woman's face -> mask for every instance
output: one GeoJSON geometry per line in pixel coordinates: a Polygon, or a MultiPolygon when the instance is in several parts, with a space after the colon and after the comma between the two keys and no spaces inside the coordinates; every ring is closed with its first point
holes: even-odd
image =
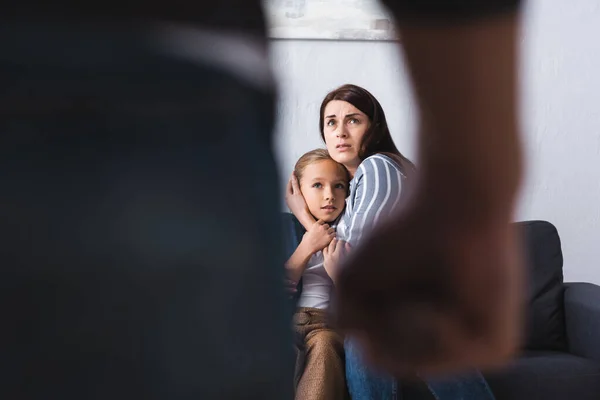
{"type": "Polygon", "coordinates": [[[359,153],[363,138],[369,127],[370,123],[369,119],[366,115],[351,104],[347,102],[339,100],[332,100],[326,106],[324,112],[324,122],[323,131],[327,149],[331,157],[336,161],[344,165],[353,176],[361,161],[359,153]]]}

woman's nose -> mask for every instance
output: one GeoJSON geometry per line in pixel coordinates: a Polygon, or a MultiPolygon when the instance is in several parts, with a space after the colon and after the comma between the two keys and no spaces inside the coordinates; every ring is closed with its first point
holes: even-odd
{"type": "Polygon", "coordinates": [[[339,128],[338,129],[336,132],[336,137],[340,138],[344,138],[347,137],[347,133],[344,127],[343,126],[339,128]]]}

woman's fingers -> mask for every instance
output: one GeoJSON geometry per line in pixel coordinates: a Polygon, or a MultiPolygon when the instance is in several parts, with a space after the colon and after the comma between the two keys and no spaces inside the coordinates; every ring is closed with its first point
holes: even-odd
{"type": "Polygon", "coordinates": [[[292,178],[291,176],[286,185],[286,195],[293,195],[293,185],[292,180],[293,176],[292,178]]]}
{"type": "Polygon", "coordinates": [[[294,172],[293,171],[288,182],[286,186],[286,195],[293,195],[300,194],[300,190],[299,188],[298,181],[294,172]]]}
{"type": "Polygon", "coordinates": [[[295,282],[289,279],[285,279],[285,286],[287,290],[289,293],[293,294],[297,292],[297,282],[295,282]]]}
{"type": "Polygon", "coordinates": [[[300,193],[300,189],[299,187],[298,180],[294,172],[292,172],[292,175],[290,179],[292,186],[293,194],[300,193]]]}
{"type": "Polygon", "coordinates": [[[334,253],[336,248],[337,238],[336,239],[334,235],[331,240],[327,246],[323,249],[324,256],[333,256],[334,253]]]}
{"type": "Polygon", "coordinates": [[[329,247],[331,252],[335,252],[338,240],[336,239],[338,238],[333,238],[328,247],[329,247]]]}

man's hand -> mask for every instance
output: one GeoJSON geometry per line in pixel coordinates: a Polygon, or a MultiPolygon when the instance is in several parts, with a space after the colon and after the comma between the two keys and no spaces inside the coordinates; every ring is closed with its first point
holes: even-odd
{"type": "Polygon", "coordinates": [[[340,266],[345,258],[346,258],[352,247],[349,243],[338,239],[334,238],[327,247],[323,248],[324,263],[324,267],[327,273],[334,283],[337,281],[337,277],[339,273],[340,266]]]}
{"type": "Polygon", "coordinates": [[[397,376],[411,375],[415,371],[421,374],[449,373],[475,367],[482,368],[495,366],[509,359],[519,342],[521,299],[520,274],[521,260],[519,256],[518,242],[511,227],[501,218],[498,223],[466,224],[439,218],[439,212],[413,208],[379,228],[360,247],[355,249],[347,264],[340,270],[337,281],[338,308],[335,312],[337,325],[348,333],[353,334],[363,347],[367,359],[397,376]]]}
{"type": "Polygon", "coordinates": [[[312,225],[303,236],[302,240],[302,244],[307,246],[307,247],[311,252],[313,254],[327,247],[330,243],[335,237],[335,229],[331,227],[322,220],[318,220],[312,224],[312,225]]]}
{"type": "Polygon", "coordinates": [[[517,8],[493,15],[460,19],[434,17],[424,12],[412,19],[403,14],[399,1],[386,1],[399,24],[400,43],[413,86],[420,119],[418,142],[420,180],[411,207],[375,230],[373,235],[353,251],[348,264],[341,269],[336,287],[338,325],[363,343],[366,357],[396,375],[456,372],[466,368],[494,366],[506,361],[518,344],[521,325],[521,262],[518,239],[510,226],[522,173],[523,161],[517,117],[517,87],[518,43],[520,20],[517,8]]]}

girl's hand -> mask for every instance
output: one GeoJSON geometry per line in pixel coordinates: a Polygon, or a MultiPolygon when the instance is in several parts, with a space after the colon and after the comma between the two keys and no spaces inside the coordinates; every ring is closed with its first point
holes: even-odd
{"type": "Polygon", "coordinates": [[[324,262],[324,267],[327,273],[335,284],[336,281],[340,266],[343,261],[352,248],[350,244],[347,242],[334,238],[327,247],[323,248],[324,262]]]}
{"type": "Polygon", "coordinates": [[[322,220],[317,220],[319,221],[314,222],[304,235],[302,241],[305,246],[310,250],[311,254],[313,254],[327,247],[335,237],[335,229],[331,227],[322,220]]]}
{"type": "Polygon", "coordinates": [[[305,228],[307,232],[314,222],[314,218],[311,215],[305,200],[300,189],[298,179],[293,171],[286,187],[285,198],[286,204],[291,211],[305,228]]]}

